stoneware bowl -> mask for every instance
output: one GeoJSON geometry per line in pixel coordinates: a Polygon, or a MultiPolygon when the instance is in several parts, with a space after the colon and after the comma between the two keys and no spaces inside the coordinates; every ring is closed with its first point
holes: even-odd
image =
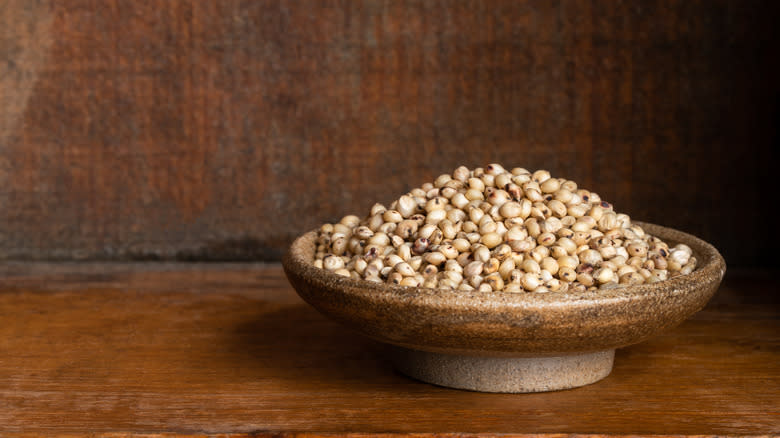
{"type": "Polygon", "coordinates": [[[535,392],[565,389],[589,384],[604,378],[611,372],[615,349],[640,342],[661,331],[675,326],[701,309],[713,295],[720,284],[726,268],[724,259],[712,245],[690,234],[653,224],[637,222],[648,232],[671,244],[684,243],[691,247],[699,265],[691,274],[652,284],[576,294],[552,293],[541,294],[438,290],[373,283],[339,276],[313,266],[316,232],[312,231],[299,237],[284,256],[283,265],[289,281],[302,298],[325,315],[367,336],[391,346],[390,356],[397,370],[416,379],[448,387],[488,392],[535,392]]]}

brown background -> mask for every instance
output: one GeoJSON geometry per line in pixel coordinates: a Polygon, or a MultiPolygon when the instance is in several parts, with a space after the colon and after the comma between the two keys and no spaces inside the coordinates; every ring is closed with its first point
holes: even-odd
{"type": "Polygon", "coordinates": [[[0,259],[277,259],[296,234],[350,212],[364,213],[375,199],[384,201],[461,164],[475,166],[493,162],[548,170],[580,182],[634,217],[695,233],[719,246],[730,265],[776,265],[771,252],[778,240],[773,222],[763,217],[777,200],[775,172],[779,102],[775,16],[772,1],[565,1],[561,2],[371,1],[85,1],[7,0],[0,3],[0,259]]]}

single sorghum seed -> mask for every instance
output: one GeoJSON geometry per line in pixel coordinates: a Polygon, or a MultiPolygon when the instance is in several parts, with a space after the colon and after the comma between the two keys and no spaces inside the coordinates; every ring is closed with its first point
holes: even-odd
{"type": "Polygon", "coordinates": [[[602,268],[594,271],[593,276],[600,284],[604,284],[615,280],[615,275],[613,270],[609,268],[602,268]]]}
{"type": "Polygon", "coordinates": [[[501,291],[504,287],[504,282],[499,273],[494,273],[485,277],[484,282],[490,285],[491,289],[495,291],[501,291]]]}
{"type": "Polygon", "coordinates": [[[422,272],[423,276],[427,277],[434,276],[439,272],[437,267],[434,265],[428,264],[423,270],[422,272]]]}
{"type": "Polygon", "coordinates": [[[485,246],[480,246],[473,250],[473,256],[474,260],[485,262],[490,258],[490,253],[489,249],[485,246]]]}
{"type": "Polygon", "coordinates": [[[533,273],[538,274],[541,270],[541,268],[538,262],[537,262],[533,259],[528,259],[524,260],[521,266],[524,271],[528,273],[533,273]]]}
{"type": "Polygon", "coordinates": [[[491,249],[499,245],[504,239],[498,234],[494,232],[490,232],[482,236],[480,240],[487,248],[491,249]]]}
{"type": "Polygon", "coordinates": [[[569,282],[572,282],[576,280],[577,275],[575,271],[571,268],[567,267],[561,267],[558,271],[558,277],[562,280],[569,282]]]}
{"type": "Polygon", "coordinates": [[[497,258],[491,257],[488,261],[484,263],[483,270],[484,274],[491,274],[497,272],[500,266],[500,263],[497,258]]]}
{"type": "Polygon", "coordinates": [[[436,251],[437,252],[432,252],[426,253],[423,257],[424,261],[431,264],[436,265],[442,264],[448,258],[440,252],[436,251]]]}
{"type": "Polygon", "coordinates": [[[412,248],[413,252],[417,254],[423,254],[426,250],[428,247],[429,243],[428,239],[427,239],[423,237],[416,239],[415,241],[412,248]]]}
{"type": "Polygon", "coordinates": [[[336,255],[327,255],[322,261],[324,268],[328,270],[333,271],[343,268],[345,264],[342,258],[336,255]]]}

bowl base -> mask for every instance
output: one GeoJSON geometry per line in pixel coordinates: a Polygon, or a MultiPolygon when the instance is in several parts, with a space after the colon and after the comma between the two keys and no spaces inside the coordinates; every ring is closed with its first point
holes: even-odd
{"type": "Polygon", "coordinates": [[[567,389],[591,384],[608,376],[612,369],[615,350],[606,350],[593,353],[550,357],[484,357],[435,353],[394,347],[391,356],[394,367],[400,372],[415,379],[441,386],[483,392],[515,393],[541,392],[567,389]]]}

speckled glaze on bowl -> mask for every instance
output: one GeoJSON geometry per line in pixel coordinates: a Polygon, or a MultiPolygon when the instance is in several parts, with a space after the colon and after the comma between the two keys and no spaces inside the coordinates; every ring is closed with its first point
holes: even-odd
{"type": "Polygon", "coordinates": [[[309,232],[296,239],[283,259],[283,266],[290,283],[304,300],[327,316],[369,337],[394,346],[392,356],[396,368],[403,373],[424,381],[450,387],[491,392],[535,392],[570,388],[595,382],[607,376],[611,370],[615,349],[640,342],[662,330],[674,327],[702,308],[717,290],[726,269],[725,261],[712,245],[690,234],[657,225],[633,221],[670,244],[683,243],[691,247],[699,264],[694,272],[658,283],[577,294],[551,293],[540,294],[439,290],[373,283],[339,276],[313,266],[316,232],[309,232]]]}

